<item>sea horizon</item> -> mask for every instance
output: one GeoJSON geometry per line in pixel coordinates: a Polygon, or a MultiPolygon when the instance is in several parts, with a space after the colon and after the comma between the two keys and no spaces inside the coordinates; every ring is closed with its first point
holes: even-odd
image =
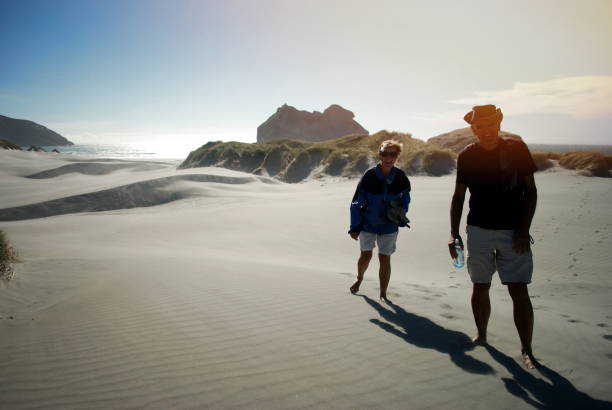
{"type": "MultiPolygon", "coordinates": [[[[51,151],[56,148],[60,153],[72,155],[123,159],[127,158],[150,159],[186,159],[190,152],[196,150],[207,142],[201,144],[190,148],[173,145],[167,145],[156,143],[149,144],[145,143],[92,144],[79,144],[60,146],[40,146],[47,151],[51,151]]],[[[527,144],[530,150],[534,152],[538,151],[545,152],[556,152],[560,153],[573,151],[596,152],[606,155],[612,155],[612,145],[580,144],[527,144]]],[[[23,150],[29,147],[22,147],[23,150]]]]}

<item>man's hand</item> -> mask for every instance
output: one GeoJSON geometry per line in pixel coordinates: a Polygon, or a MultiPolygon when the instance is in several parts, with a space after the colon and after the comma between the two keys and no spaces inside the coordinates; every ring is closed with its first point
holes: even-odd
{"type": "Polygon", "coordinates": [[[349,236],[350,235],[352,239],[357,240],[359,236],[359,233],[357,232],[349,232],[349,236]]]}
{"type": "Polygon", "coordinates": [[[529,232],[520,231],[516,231],[513,237],[513,244],[512,246],[514,251],[520,254],[530,251],[530,237],[529,232]]]}
{"type": "MultiPolygon", "coordinates": [[[[450,254],[452,259],[454,259],[458,257],[455,246],[455,239],[456,237],[452,236],[451,236],[448,243],[449,252],[450,254]]],[[[463,248],[463,241],[462,241],[460,236],[457,236],[458,240],[459,238],[461,245],[462,250],[463,248]]]]}

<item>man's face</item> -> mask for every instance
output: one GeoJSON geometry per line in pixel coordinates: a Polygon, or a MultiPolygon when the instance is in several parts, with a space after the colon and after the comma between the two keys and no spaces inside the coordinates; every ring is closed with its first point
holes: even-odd
{"type": "Polygon", "coordinates": [[[501,121],[494,117],[474,121],[471,125],[472,130],[474,134],[479,140],[480,145],[485,149],[491,150],[496,148],[500,141],[499,134],[501,121]]]}
{"type": "Polygon", "coordinates": [[[379,157],[382,167],[389,169],[393,167],[397,160],[399,155],[399,150],[395,147],[386,147],[383,152],[379,152],[379,157]]]}

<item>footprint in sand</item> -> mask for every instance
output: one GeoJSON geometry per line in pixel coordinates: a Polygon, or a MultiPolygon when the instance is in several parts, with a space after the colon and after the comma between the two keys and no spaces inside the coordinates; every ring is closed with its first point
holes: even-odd
{"type": "Polygon", "coordinates": [[[354,275],[350,273],[342,272],[340,272],[337,274],[349,277],[353,277],[354,275]]]}
{"type": "Polygon", "coordinates": [[[441,313],[440,316],[445,318],[448,319],[453,319],[457,316],[455,316],[449,313],[445,312],[443,313],[441,313]]]}
{"type": "Polygon", "coordinates": [[[604,323],[598,323],[596,326],[604,328],[609,326],[608,325],[604,323]]]}
{"type": "Polygon", "coordinates": [[[606,356],[610,359],[612,359],[612,354],[607,354],[606,356]]]}
{"type": "Polygon", "coordinates": [[[574,266],[575,265],[570,265],[566,268],[568,269],[572,269],[574,266]]]}
{"type": "Polygon", "coordinates": [[[571,323],[582,323],[582,321],[575,319],[569,319],[568,322],[571,323]]]}
{"type": "Polygon", "coordinates": [[[607,340],[611,340],[612,342],[612,335],[610,334],[606,335],[603,335],[602,337],[607,340]]]}
{"type": "Polygon", "coordinates": [[[569,318],[569,316],[564,314],[561,314],[560,316],[565,318],[569,318]]]}
{"type": "Polygon", "coordinates": [[[441,304],[440,307],[444,309],[448,310],[452,309],[452,306],[448,304],[441,304]]]}

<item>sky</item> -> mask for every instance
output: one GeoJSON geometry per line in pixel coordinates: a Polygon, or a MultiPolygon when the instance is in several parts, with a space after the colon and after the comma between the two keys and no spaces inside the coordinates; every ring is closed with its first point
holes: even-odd
{"type": "Polygon", "coordinates": [[[210,140],[256,142],[257,127],[285,103],[305,111],[322,111],[333,103],[355,112],[355,120],[372,133],[383,129],[408,133],[423,140],[467,125],[461,118],[474,105],[490,103],[498,105],[504,113],[503,130],[519,134],[529,143],[612,144],[612,0],[487,0],[439,1],[285,0],[0,0],[0,115],[35,121],[56,131],[76,143],[113,143],[136,142],[167,143],[197,147],[210,140]]]}

